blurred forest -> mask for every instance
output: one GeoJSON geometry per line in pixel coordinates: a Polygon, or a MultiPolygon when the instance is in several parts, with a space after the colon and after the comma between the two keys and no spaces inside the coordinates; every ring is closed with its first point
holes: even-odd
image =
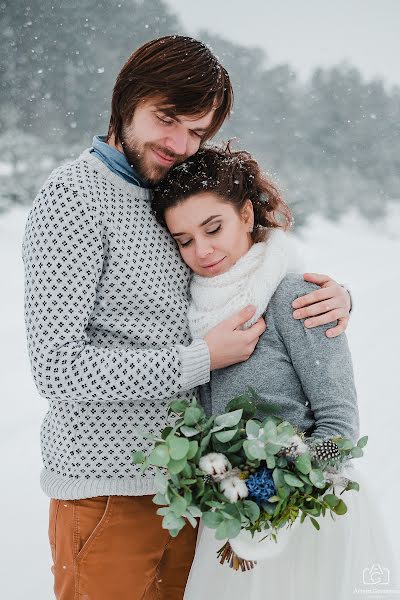
{"type": "MultiPolygon", "coordinates": [[[[235,93],[234,114],[218,135],[217,140],[237,138],[235,147],[250,149],[277,182],[294,211],[297,225],[304,223],[307,215],[318,212],[334,220],[350,208],[357,207],[369,220],[381,216],[391,201],[400,202],[400,87],[387,89],[381,80],[365,81],[356,67],[346,64],[328,69],[317,69],[306,83],[300,83],[290,65],[271,66],[265,53],[258,48],[241,46],[203,31],[197,36],[209,45],[230,73],[235,93]]],[[[90,0],[55,2],[51,0],[26,0],[18,2],[0,0],[0,44],[2,60],[0,70],[0,144],[3,149],[0,161],[0,212],[15,204],[30,204],[50,171],[64,160],[70,160],[91,144],[93,135],[107,133],[112,89],[118,71],[131,53],[146,40],[168,34],[186,34],[178,18],[162,0],[90,0]]]]}

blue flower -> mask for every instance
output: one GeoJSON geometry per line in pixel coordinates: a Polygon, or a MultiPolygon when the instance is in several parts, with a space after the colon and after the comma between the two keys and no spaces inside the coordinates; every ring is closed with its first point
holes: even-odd
{"type": "Polygon", "coordinates": [[[276,494],[276,488],[272,476],[272,471],[267,468],[262,468],[256,473],[252,475],[246,480],[246,484],[249,491],[249,497],[252,497],[257,503],[266,502],[272,496],[276,494]]]}

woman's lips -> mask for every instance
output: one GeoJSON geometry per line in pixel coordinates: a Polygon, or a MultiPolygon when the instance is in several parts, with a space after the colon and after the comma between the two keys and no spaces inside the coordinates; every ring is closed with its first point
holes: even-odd
{"type": "Polygon", "coordinates": [[[152,150],[157,160],[162,164],[168,166],[170,166],[174,163],[176,159],[165,155],[159,151],[153,148],[152,150]]]}
{"type": "Polygon", "coordinates": [[[223,257],[223,258],[216,262],[208,265],[203,266],[202,268],[207,269],[212,269],[219,265],[226,257],[223,257]]]}

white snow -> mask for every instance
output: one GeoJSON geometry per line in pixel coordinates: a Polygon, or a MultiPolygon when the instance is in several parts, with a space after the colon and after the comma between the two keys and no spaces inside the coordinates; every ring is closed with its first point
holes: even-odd
{"type": "MultiPolygon", "coordinates": [[[[306,266],[311,271],[326,272],[350,286],[354,299],[354,310],[348,332],[349,341],[353,354],[361,417],[361,435],[369,434],[366,456],[357,463],[381,492],[382,506],[398,559],[400,560],[398,510],[396,496],[400,490],[398,479],[391,489],[390,478],[399,477],[397,445],[400,412],[398,391],[399,347],[399,306],[400,286],[398,267],[400,252],[400,214],[398,205],[391,209],[389,222],[368,224],[355,214],[347,216],[341,223],[332,224],[315,217],[296,243],[303,254],[306,266]]],[[[8,600],[23,600],[30,598],[49,600],[53,597],[50,553],[47,536],[48,500],[38,487],[41,465],[39,431],[46,408],[46,401],[38,396],[32,380],[26,351],[23,315],[23,268],[20,248],[27,210],[18,208],[0,217],[0,273],[3,284],[0,299],[0,350],[2,409],[0,443],[2,470],[2,539],[0,560],[2,567],[1,596],[8,600]]]]}

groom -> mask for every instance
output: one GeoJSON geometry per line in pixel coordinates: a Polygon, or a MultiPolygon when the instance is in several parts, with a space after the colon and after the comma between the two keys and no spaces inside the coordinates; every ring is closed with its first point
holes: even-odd
{"type": "MultiPolygon", "coordinates": [[[[171,36],[147,42],[130,57],[119,74],[113,91],[111,118],[107,137],[95,136],[92,147],[84,151],[78,159],[53,171],[36,198],[27,220],[23,244],[25,275],[25,313],[27,340],[32,372],[38,391],[50,404],[41,428],[43,467],[40,486],[50,498],[49,538],[53,561],[54,587],[57,600],[100,600],[181,599],[195,548],[196,531],[188,524],[175,539],[163,528],[151,498],[155,491],[152,473],[141,474],[131,462],[132,450],[147,450],[148,444],[134,434],[136,425],[153,434],[165,426],[169,398],[191,398],[198,386],[209,381],[210,372],[248,359],[266,326],[262,319],[245,332],[239,328],[254,314],[251,306],[213,329],[204,339],[190,340],[186,319],[189,271],[182,262],[174,242],[155,220],[150,207],[151,186],[165,176],[171,167],[192,155],[218,131],[231,109],[233,96],[228,74],[205,44],[187,37],[171,36]]],[[[321,284],[321,289],[299,300],[295,318],[313,317],[309,327],[339,320],[331,335],[339,335],[347,325],[350,302],[347,292],[327,276],[308,275],[306,279],[321,284]]]]}

